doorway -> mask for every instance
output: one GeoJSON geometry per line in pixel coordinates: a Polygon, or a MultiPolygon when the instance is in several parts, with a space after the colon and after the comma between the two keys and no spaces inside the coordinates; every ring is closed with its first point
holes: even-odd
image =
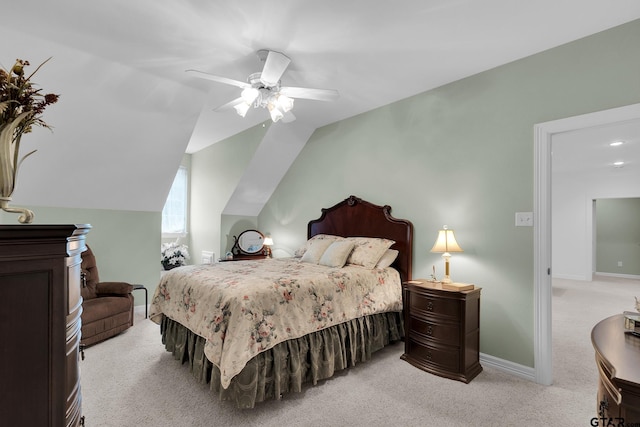
{"type": "MultiPolygon", "coordinates": [[[[551,315],[552,288],[551,284],[552,272],[552,164],[552,144],[555,138],[568,132],[632,121],[640,119],[640,103],[627,106],[538,124],[534,126],[534,269],[534,360],[535,382],[549,386],[553,381],[551,315]]],[[[589,248],[589,257],[593,254],[589,248]]]]}

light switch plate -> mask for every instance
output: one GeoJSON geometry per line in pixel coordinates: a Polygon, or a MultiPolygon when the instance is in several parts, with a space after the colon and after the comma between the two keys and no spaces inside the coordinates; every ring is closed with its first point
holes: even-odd
{"type": "Polygon", "coordinates": [[[518,226],[533,226],[533,213],[531,212],[516,212],[515,217],[515,225],[518,226]]]}

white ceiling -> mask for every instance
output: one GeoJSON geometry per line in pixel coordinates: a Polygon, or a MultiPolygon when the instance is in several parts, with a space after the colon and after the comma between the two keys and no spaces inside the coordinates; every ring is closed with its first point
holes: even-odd
{"type": "Polygon", "coordinates": [[[552,147],[552,164],[554,172],[567,173],[588,172],[618,174],[621,170],[613,165],[619,161],[624,161],[623,169],[633,168],[637,170],[640,166],[640,119],[619,122],[611,124],[591,127],[573,131],[561,133],[554,135],[552,147]],[[617,141],[624,143],[615,147],[609,144],[617,141]]]}
{"type": "Polygon", "coordinates": [[[21,29],[26,25],[29,32],[91,53],[99,57],[207,92],[206,106],[188,148],[191,153],[267,119],[266,111],[251,111],[244,120],[231,111],[221,113],[210,110],[237,97],[239,89],[217,83],[199,81],[183,71],[192,68],[244,81],[250,73],[261,70],[261,65],[255,54],[258,49],[265,48],[282,51],[291,57],[292,63],[282,79],[285,85],[338,89],[342,97],[334,103],[298,100],[294,109],[297,118],[317,127],[357,114],[640,17],[640,3],[636,0],[540,0],[533,2],[506,0],[404,0],[399,1],[343,0],[306,1],[292,0],[207,1],[109,0],[82,1],[78,0],[34,1],[22,0],[3,10],[3,24],[21,29]]]}
{"type": "MultiPolygon", "coordinates": [[[[336,102],[296,100],[294,113],[303,126],[316,128],[559,45],[640,18],[639,0],[549,0],[527,1],[501,0],[334,0],[312,1],[288,0],[180,0],[21,0],[3,8],[0,29],[0,64],[6,67],[16,56],[36,62],[54,55],[54,60],[41,71],[41,83],[57,87],[63,98],[46,115],[55,127],[55,137],[71,145],[66,155],[50,153],[46,160],[31,157],[21,173],[48,172],[52,162],[63,162],[72,152],[89,158],[122,162],[123,176],[91,188],[102,196],[72,201],[86,207],[144,210],[160,210],[182,153],[197,151],[269,118],[265,110],[251,110],[243,120],[233,110],[214,113],[213,109],[239,96],[237,87],[201,80],[184,72],[194,68],[241,81],[262,68],[255,51],[264,48],[285,52],[293,61],[282,77],[282,85],[337,89],[341,96],[336,102]],[[135,167],[141,160],[155,165],[156,171],[135,167]],[[93,129],[92,133],[76,128],[79,120],[93,129]],[[150,181],[161,189],[157,193],[148,190],[150,181]],[[120,133],[107,129],[118,126],[120,133]]],[[[19,178],[25,182],[18,194],[27,203],[57,206],[51,189],[39,183],[39,193],[29,178],[19,178]]],[[[75,172],[96,174],[96,166],[73,165],[75,172]]],[[[51,181],[51,187],[74,183],[71,176],[51,181]]]]}

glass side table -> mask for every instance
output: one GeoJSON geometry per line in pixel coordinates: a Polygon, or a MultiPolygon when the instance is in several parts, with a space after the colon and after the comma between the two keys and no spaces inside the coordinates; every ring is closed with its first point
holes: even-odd
{"type": "Polygon", "coordinates": [[[144,285],[139,284],[135,284],[131,286],[133,286],[133,290],[144,290],[145,294],[145,319],[148,318],[148,291],[144,285]]]}

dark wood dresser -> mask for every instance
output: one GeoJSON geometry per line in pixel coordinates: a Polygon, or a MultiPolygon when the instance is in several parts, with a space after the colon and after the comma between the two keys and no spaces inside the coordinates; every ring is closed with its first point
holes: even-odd
{"type": "Polygon", "coordinates": [[[80,273],[81,253],[85,248],[85,235],[90,230],[90,225],[0,225],[0,335],[2,342],[0,349],[0,424],[10,426],[78,426],[82,423],[80,377],[78,359],[81,325],[82,298],[80,292],[80,273]]]}
{"type": "Polygon", "coordinates": [[[239,255],[234,255],[232,259],[219,259],[219,262],[239,261],[248,260],[257,260],[266,259],[269,257],[263,254],[253,255],[249,255],[237,254],[239,255]]]}
{"type": "Polygon", "coordinates": [[[479,321],[481,288],[465,291],[452,291],[443,289],[436,283],[425,282],[421,283],[405,282],[403,286],[403,301],[405,325],[405,352],[400,358],[423,370],[440,376],[468,383],[483,370],[479,362],[479,321]]]}
{"type": "Polygon", "coordinates": [[[593,328],[591,336],[593,346],[595,350],[595,358],[599,373],[596,414],[598,419],[598,425],[604,426],[611,425],[640,425],[640,337],[635,336],[624,332],[624,316],[620,314],[604,319],[593,328]]]}

